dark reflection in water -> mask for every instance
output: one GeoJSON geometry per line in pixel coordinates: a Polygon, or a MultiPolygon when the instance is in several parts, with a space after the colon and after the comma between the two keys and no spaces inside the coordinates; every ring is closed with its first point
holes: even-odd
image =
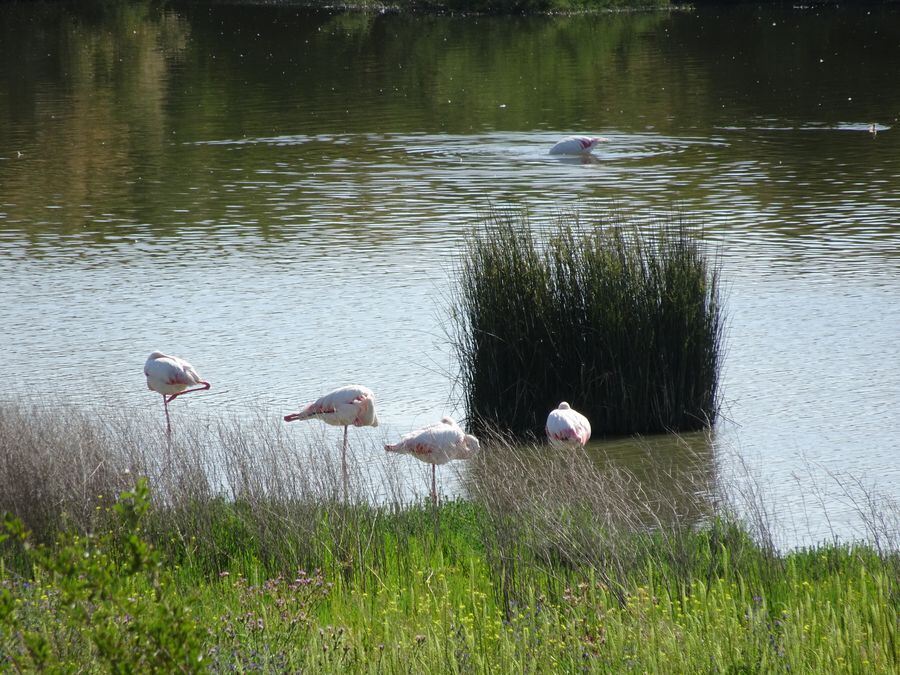
{"type": "Polygon", "coordinates": [[[520,446],[493,441],[483,445],[483,452],[470,461],[461,477],[465,493],[483,505],[497,540],[490,545],[504,546],[524,534],[539,555],[562,556],[573,561],[615,558],[614,549],[627,544],[620,532],[655,531],[668,535],[704,524],[722,510],[713,445],[707,435],[697,434],[681,439],[663,437],[593,444],[585,451],[580,448],[553,448],[544,444],[520,446]]]}
{"type": "Polygon", "coordinates": [[[888,208],[897,209],[897,145],[886,131],[874,139],[865,130],[875,121],[888,131],[900,112],[900,100],[893,85],[900,31],[895,9],[790,11],[757,8],[563,18],[460,18],[300,12],[297,8],[192,4],[164,11],[145,4],[89,6],[4,4],[1,55],[5,76],[8,119],[0,131],[5,222],[35,241],[45,242],[47,234],[104,245],[132,236],[190,238],[195,245],[212,233],[219,244],[287,236],[312,224],[335,227],[350,215],[349,228],[372,232],[348,210],[378,221],[393,213],[398,222],[440,213],[456,192],[475,200],[490,183],[499,199],[532,197],[559,205],[559,195],[578,191],[577,203],[629,203],[658,209],[677,200],[728,230],[731,222],[779,230],[789,237],[809,232],[827,238],[826,222],[839,216],[847,227],[882,231],[888,208]],[[595,173],[557,180],[544,160],[547,143],[570,130],[608,130],[614,138],[595,173]],[[406,186],[402,196],[386,183],[406,186]]]}
{"type": "MultiPolygon", "coordinates": [[[[684,12],[565,17],[465,18],[311,12],[289,7],[137,3],[0,3],[0,311],[6,336],[2,369],[8,400],[37,383],[83,404],[145,409],[157,403],[146,391],[139,366],[154,348],[182,354],[213,382],[213,390],[182,407],[243,412],[249,403],[289,409],[343,383],[363,382],[378,392],[386,430],[404,431],[457,411],[452,351],[446,341],[447,299],[463,237],[490,206],[525,206],[536,222],[573,209],[590,216],[615,210],[646,228],[675,211],[696,223],[722,260],[731,318],[723,386],[726,410],[714,443],[746,449],[772,477],[795,473],[801,453],[811,453],[826,467],[884,475],[895,493],[900,480],[893,458],[900,422],[892,407],[900,397],[900,219],[900,88],[900,7],[735,7],[684,12]],[[560,162],[546,155],[554,141],[570,133],[601,134],[610,138],[591,161],[560,162]]],[[[650,479],[670,457],[674,467],[689,466],[676,446],[647,449],[652,441],[605,446],[596,456],[611,466],[626,465],[659,489],[705,477],[700,469],[671,468],[678,480],[650,479]]],[[[804,486],[775,479],[778,504],[789,510],[802,501],[804,486]]],[[[679,504],[678,495],[661,493],[658,501],[679,504]]]]}
{"type": "Polygon", "coordinates": [[[653,516],[663,523],[699,523],[707,520],[719,505],[722,495],[719,480],[714,442],[709,433],[699,432],[683,435],[663,435],[635,438],[626,438],[589,445],[589,454],[600,470],[629,478],[625,483],[625,497],[637,503],[647,503],[652,506],[646,517],[653,516]]]}

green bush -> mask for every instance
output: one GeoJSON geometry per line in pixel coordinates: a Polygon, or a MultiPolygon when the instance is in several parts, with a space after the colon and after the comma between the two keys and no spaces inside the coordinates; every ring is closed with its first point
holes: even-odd
{"type": "Polygon", "coordinates": [[[150,505],[149,489],[146,480],[140,480],[133,492],[124,492],[115,505],[110,529],[98,535],[63,533],[55,545],[29,546],[29,534],[18,520],[7,515],[3,524],[8,536],[19,542],[33,566],[33,580],[16,583],[16,598],[6,585],[0,591],[0,650],[17,671],[73,671],[92,660],[112,672],[170,673],[199,671],[202,663],[201,634],[189,608],[190,598],[169,591],[173,579],[162,569],[160,556],[142,536],[141,524],[150,505]]]}
{"type": "Polygon", "coordinates": [[[717,413],[717,390],[722,348],[723,318],[719,288],[719,267],[709,262],[697,237],[684,225],[661,224],[651,235],[620,224],[583,225],[575,218],[563,218],[548,229],[544,240],[538,239],[526,216],[494,213],[471,238],[459,272],[459,289],[452,318],[467,413],[474,432],[494,428],[522,436],[541,435],[548,412],[564,399],[591,419],[595,435],[695,430],[713,424],[717,413]]]}

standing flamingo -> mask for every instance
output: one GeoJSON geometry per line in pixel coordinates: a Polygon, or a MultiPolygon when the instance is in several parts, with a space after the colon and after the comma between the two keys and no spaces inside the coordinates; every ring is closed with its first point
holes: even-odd
{"type": "Polygon", "coordinates": [[[552,445],[563,447],[576,445],[585,446],[591,435],[591,425],[585,416],[571,408],[567,402],[563,401],[559,405],[557,409],[551,411],[548,417],[545,430],[549,441],[552,445]]]}
{"type": "Polygon", "coordinates": [[[432,488],[431,493],[433,504],[437,505],[436,478],[436,465],[445,464],[452,460],[461,460],[470,459],[480,448],[479,441],[475,436],[466,434],[451,417],[443,417],[439,423],[433,424],[406,434],[394,445],[385,445],[385,451],[412,455],[418,460],[432,464],[432,488]]]}
{"type": "Polygon", "coordinates": [[[158,351],[153,351],[145,362],[144,369],[148,388],[161,394],[163,398],[167,425],[167,435],[171,437],[171,428],[168,410],[168,403],[172,401],[178,396],[190,392],[208,390],[211,386],[209,382],[204,381],[193,367],[186,361],[177,357],[166,355],[158,351]],[[198,384],[203,386],[192,389],[187,388],[198,384]]]}
{"type": "Polygon", "coordinates": [[[335,390],[321,397],[298,412],[284,416],[284,421],[289,422],[316,418],[330,425],[344,427],[342,455],[343,500],[347,501],[348,487],[348,480],[346,460],[348,425],[378,427],[378,421],[375,409],[375,398],[372,390],[360,385],[350,385],[335,390]]]}
{"type": "Polygon", "coordinates": [[[592,149],[602,142],[608,142],[608,138],[600,137],[574,136],[569,136],[562,139],[550,148],[549,154],[564,154],[573,155],[590,153],[592,149]]]}

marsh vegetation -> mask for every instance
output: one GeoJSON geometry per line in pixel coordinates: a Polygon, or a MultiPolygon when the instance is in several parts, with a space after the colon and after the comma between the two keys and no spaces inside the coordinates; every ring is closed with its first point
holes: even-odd
{"type": "MultiPolygon", "coordinates": [[[[854,672],[889,672],[897,667],[898,544],[890,519],[880,519],[869,544],[825,544],[812,550],[778,552],[754,523],[739,522],[714,475],[684,489],[700,519],[685,519],[682,507],[652,490],[667,481],[664,469],[644,482],[627,471],[607,469],[579,451],[556,452],[490,438],[462,476],[469,499],[444,501],[439,508],[404,496],[402,469],[377,484],[360,469],[352,477],[351,503],[339,499],[341,480],[335,447],[296,445],[275,422],[210,418],[194,426],[179,424],[168,464],[160,422],[55,408],[5,408],[0,415],[0,509],[8,512],[0,569],[0,668],[21,671],[44,669],[161,672],[225,671],[409,672],[419,670],[516,672],[583,671],[716,672],[720,671],[823,672],[837,667],[854,672]]],[[[379,453],[376,444],[359,452],[379,453]]]]}
{"type": "Polygon", "coordinates": [[[454,341],[461,370],[461,387],[470,424],[475,430],[504,429],[521,436],[542,436],[547,413],[564,400],[581,410],[599,433],[608,435],[693,430],[713,424],[718,411],[718,381],[722,358],[724,317],[717,264],[695,231],[681,223],[664,223],[648,231],[611,219],[588,221],[566,215],[551,223],[532,223],[522,212],[495,212],[471,235],[459,274],[459,290],[454,309],[454,341]]]}

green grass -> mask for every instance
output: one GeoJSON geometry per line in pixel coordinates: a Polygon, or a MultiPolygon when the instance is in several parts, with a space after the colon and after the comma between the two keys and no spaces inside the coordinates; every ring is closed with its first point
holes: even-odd
{"type": "MultiPolygon", "coordinates": [[[[334,444],[308,447],[276,419],[176,420],[178,432],[169,447],[157,416],[147,422],[105,409],[102,416],[56,405],[0,409],[0,510],[9,512],[0,531],[0,672],[518,672],[898,672],[899,559],[895,512],[871,513],[873,545],[827,546],[781,554],[735,519],[714,491],[723,488],[702,453],[696,481],[678,477],[664,465],[634,473],[600,464],[590,453],[515,445],[488,436],[461,476],[466,499],[446,500],[435,511],[428,500],[400,499],[387,485],[403,468],[393,460],[367,494],[365,476],[352,472],[350,504],[336,499],[342,484],[334,444]]],[[[368,448],[353,446],[372,463],[385,456],[378,443],[368,448]]],[[[867,498],[860,506],[889,503],[867,498]]]]}
{"type": "Polygon", "coordinates": [[[367,11],[390,9],[405,12],[505,15],[524,15],[570,13],[586,13],[616,10],[640,10],[670,8],[676,6],[668,0],[344,0],[339,3],[329,3],[313,0],[306,0],[293,3],[310,8],[332,8],[336,6],[346,9],[367,11]]]}
{"type": "Polygon", "coordinates": [[[547,414],[563,399],[588,417],[597,436],[700,429],[713,423],[718,411],[718,380],[722,357],[723,319],[718,267],[707,259],[699,237],[684,225],[662,225],[649,234],[615,223],[582,224],[575,218],[564,218],[544,229],[543,239],[534,234],[538,226],[519,214],[495,213],[473,234],[459,271],[459,287],[452,320],[469,425],[478,433],[495,427],[522,436],[542,436],[547,414]]]}
{"type": "MultiPolygon", "coordinates": [[[[788,672],[896,672],[900,663],[897,638],[897,555],[879,556],[867,548],[831,546],[776,557],[754,545],[740,529],[718,522],[683,537],[691,563],[685,568],[672,565],[670,543],[649,533],[630,533],[644,557],[611,587],[602,568],[545,562],[520,547],[517,574],[523,577],[512,595],[505,589],[502,566],[491,560],[484,538],[491,519],[473,503],[448,502],[437,513],[424,505],[401,512],[366,508],[352,518],[368,547],[361,555],[333,550],[334,532],[324,523],[317,536],[321,567],[279,571],[257,557],[242,532],[217,532],[217,540],[232,542],[223,566],[213,567],[176,546],[163,555],[142,528],[152,514],[133,493],[125,496],[126,508],[111,509],[104,531],[91,537],[64,537],[55,545],[25,551],[16,536],[5,544],[7,562],[14,540],[18,565],[28,560],[24,575],[7,565],[0,572],[0,668],[162,672],[202,670],[352,672],[788,672]]],[[[216,525],[225,531],[239,521],[237,517],[216,525]]]]}
{"type": "MultiPolygon", "coordinates": [[[[581,12],[596,12],[617,9],[635,9],[666,8],[672,6],[669,0],[399,0],[392,2],[380,2],[384,6],[393,6],[403,10],[410,10],[438,12],[489,14],[535,14],[581,12]]],[[[355,6],[370,7],[373,3],[364,0],[359,6],[353,0],[345,4],[351,7],[355,6]]]]}

